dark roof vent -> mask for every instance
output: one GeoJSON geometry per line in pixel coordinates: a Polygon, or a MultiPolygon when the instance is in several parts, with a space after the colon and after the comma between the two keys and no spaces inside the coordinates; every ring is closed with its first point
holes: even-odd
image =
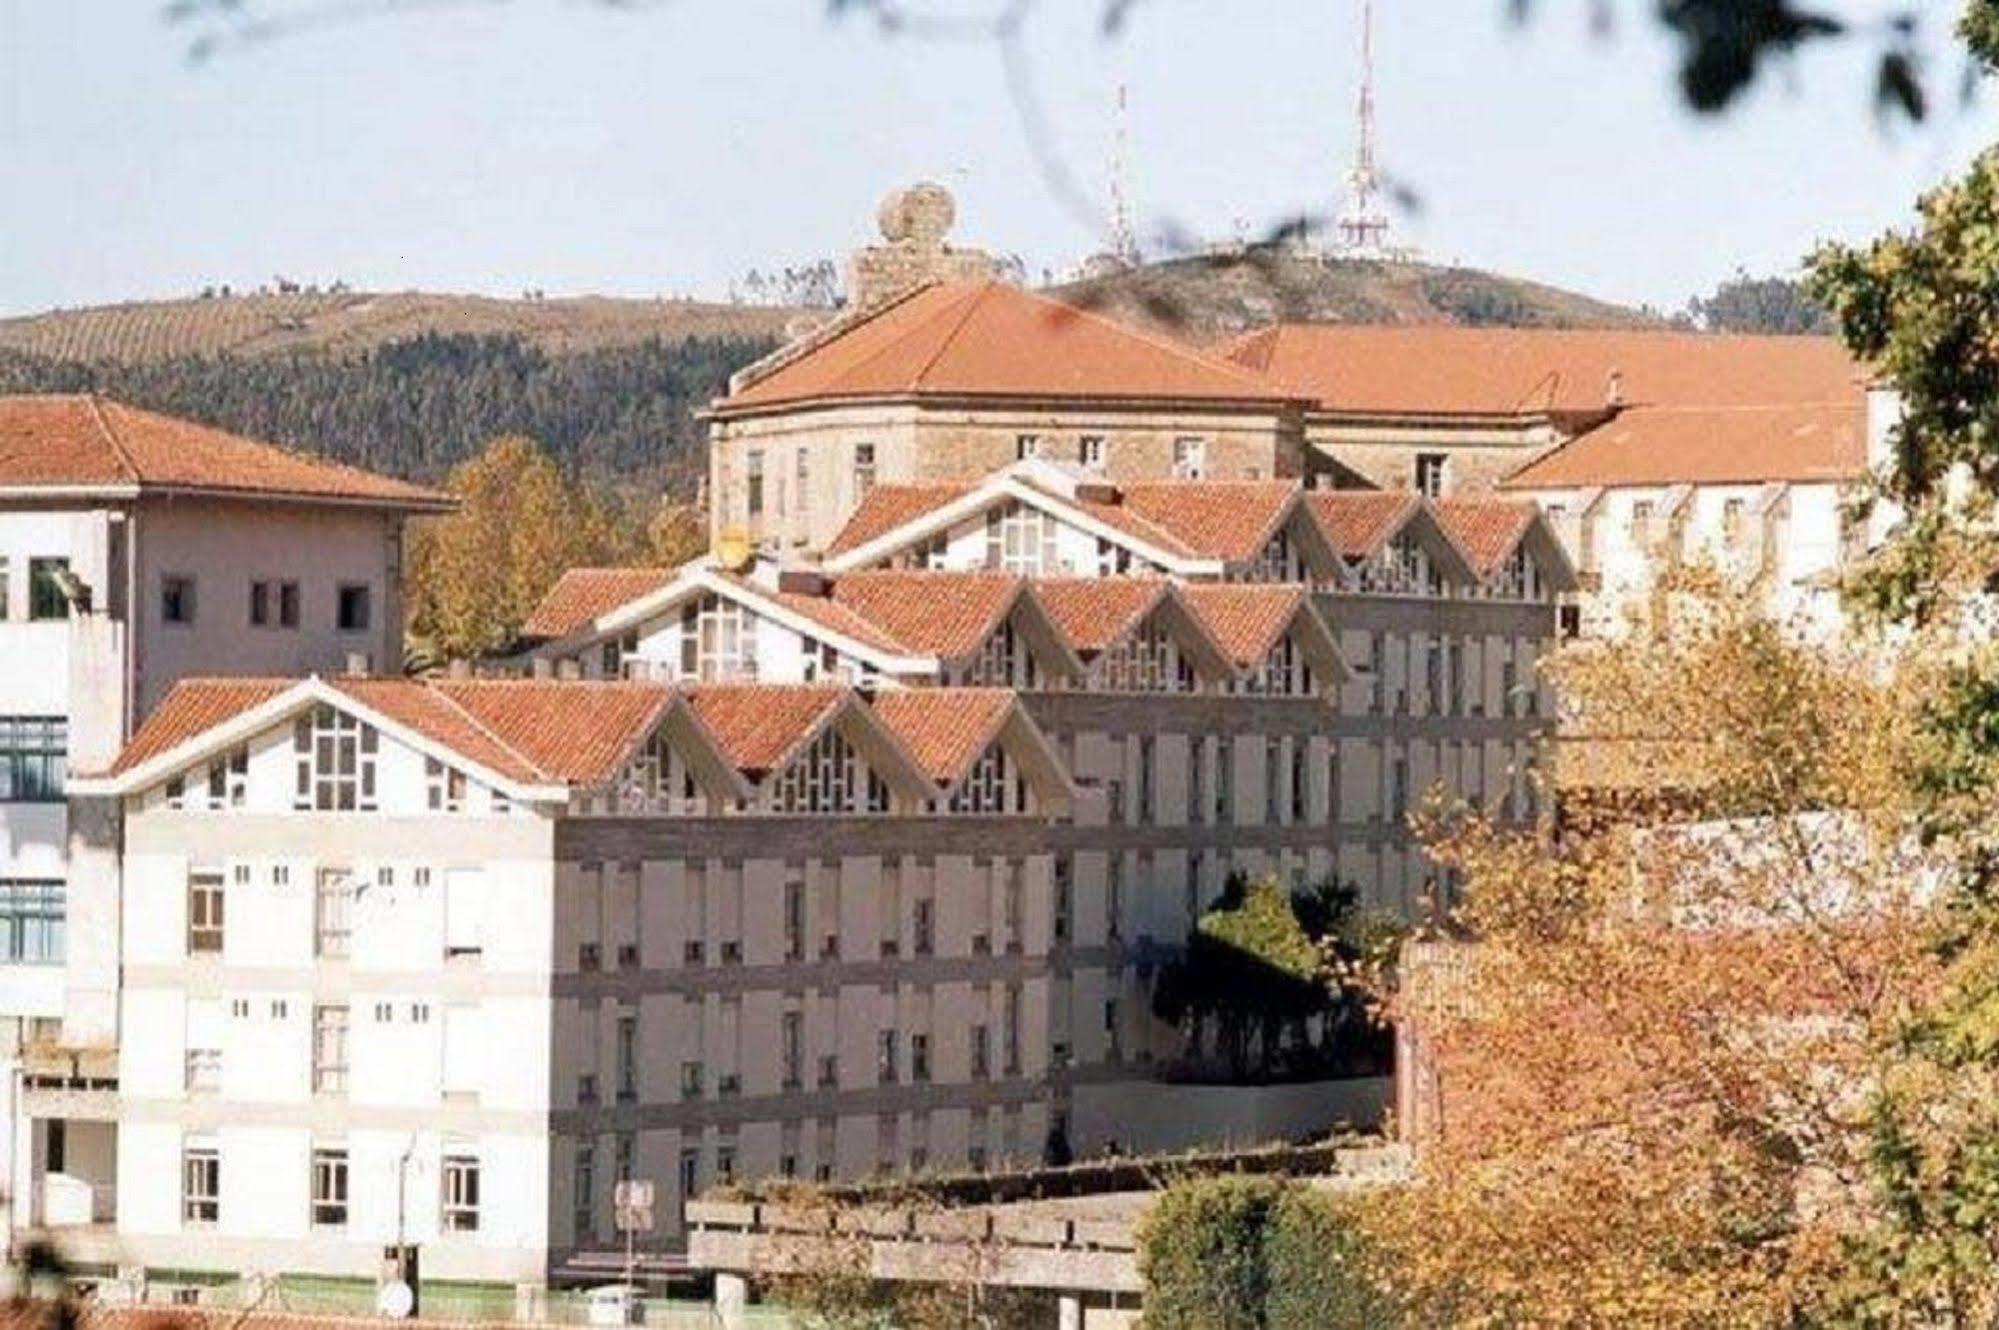
{"type": "Polygon", "coordinates": [[[780,593],[823,598],[830,594],[831,582],[824,573],[817,569],[799,568],[787,568],[778,572],[777,589],[780,593]]]}

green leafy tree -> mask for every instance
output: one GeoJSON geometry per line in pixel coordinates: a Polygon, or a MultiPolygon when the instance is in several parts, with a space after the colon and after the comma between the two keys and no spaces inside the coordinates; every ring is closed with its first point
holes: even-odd
{"type": "Polygon", "coordinates": [[[1717,332],[1776,334],[1821,334],[1833,331],[1833,321],[1827,310],[1812,298],[1801,281],[1780,276],[1752,277],[1739,268],[1733,276],[1719,284],[1710,295],[1694,297],[1688,304],[1686,317],[1703,330],[1717,332]]]}

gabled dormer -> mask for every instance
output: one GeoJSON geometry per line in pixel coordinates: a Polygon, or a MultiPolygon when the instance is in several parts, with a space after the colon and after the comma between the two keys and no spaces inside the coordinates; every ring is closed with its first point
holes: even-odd
{"type": "Polygon", "coordinates": [[[1070,809],[1075,793],[1059,756],[1010,690],[941,688],[884,693],[873,699],[872,710],[884,728],[911,758],[929,783],[931,807],[957,815],[1005,816],[1062,815],[1070,809]]]}
{"type": "Polygon", "coordinates": [[[924,808],[930,797],[929,783],[851,689],[834,686],[762,687],[725,684],[695,687],[688,694],[693,714],[746,786],[745,806],[762,813],[831,816],[852,816],[909,812],[924,808]]]}
{"type": "Polygon", "coordinates": [[[1230,691],[1265,696],[1332,698],[1349,675],[1334,636],[1305,587],[1298,585],[1197,584],[1181,588],[1181,594],[1210,636],[1225,650],[1234,668],[1230,691]]]}
{"type": "Polygon", "coordinates": [[[1178,693],[1209,691],[1226,687],[1234,673],[1226,653],[1188,607],[1179,587],[1162,579],[1109,577],[1082,579],[1044,579],[1034,584],[1035,593],[1087,668],[1085,687],[1092,691],[1178,693]]]}

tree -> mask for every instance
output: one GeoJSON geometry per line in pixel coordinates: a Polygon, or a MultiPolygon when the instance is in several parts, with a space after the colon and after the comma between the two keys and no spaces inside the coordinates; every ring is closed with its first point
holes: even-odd
{"type": "Polygon", "coordinates": [[[1776,276],[1755,278],[1738,268],[1733,276],[1719,284],[1710,295],[1689,300],[1685,316],[1700,328],[1715,332],[1781,334],[1821,334],[1831,332],[1834,324],[1828,311],[1813,300],[1800,280],[1776,276]]]}
{"type": "Polygon", "coordinates": [[[1392,1012],[1424,1034],[1441,1094],[1442,1130],[1423,1140],[1412,1185],[1367,1206],[1368,1237],[1414,1323],[1429,1325],[1795,1325],[1839,1305],[1849,1245],[1869,1229],[1874,1212],[1859,1191],[1874,1144],[1865,1103],[1905,1003],[1934,983],[1941,964],[1925,942],[1930,907],[1908,835],[1911,797],[1898,776],[1918,742],[1911,718],[1933,675],[1919,658],[1808,646],[1691,575],[1670,591],[1664,611],[1620,642],[1573,647],[1552,661],[1568,733],[1590,735],[1588,754],[1562,750],[1559,837],[1496,826],[1462,811],[1431,812],[1432,854],[1464,875],[1462,964],[1393,994],[1392,1012]],[[1671,791],[1635,822],[1628,790],[1671,791]],[[1612,816],[1590,815],[1598,797],[1613,803],[1612,816]]]}
{"type": "Polygon", "coordinates": [[[686,511],[662,500],[649,509],[626,496],[571,481],[533,440],[511,435],[493,440],[478,456],[452,469],[446,487],[462,500],[456,514],[413,524],[408,558],[410,630],[416,647],[446,658],[494,653],[511,645],[529,613],[562,573],[574,566],[679,561],[697,546],[697,521],[686,511]]]}

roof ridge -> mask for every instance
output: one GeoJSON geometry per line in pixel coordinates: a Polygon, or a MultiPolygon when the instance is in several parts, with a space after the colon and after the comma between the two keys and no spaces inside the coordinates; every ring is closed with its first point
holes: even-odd
{"type": "Polygon", "coordinates": [[[1284,400],[1305,400],[1286,391],[1272,392],[1274,385],[1232,361],[1216,358],[1135,325],[1125,323],[1093,310],[1047,295],[1022,288],[1023,294],[1036,301],[1059,307],[1077,317],[1088,319],[1104,327],[1209,370],[1216,371],[1241,382],[1246,387],[1257,390],[1253,395],[1261,397],[1277,397],[1284,400]]]}
{"type": "Polygon", "coordinates": [[[911,387],[919,386],[934,367],[955,344],[974,314],[992,292],[995,283],[989,280],[976,288],[970,297],[964,303],[964,308],[953,327],[947,332],[931,355],[923,363],[912,378],[911,387]]]}
{"type": "Polygon", "coordinates": [[[554,775],[536,761],[502,738],[473,713],[445,691],[444,685],[459,682],[477,682],[448,680],[441,681],[429,680],[411,681],[432,695],[438,697],[462,717],[477,731],[501,749],[521,761],[524,766],[541,778],[553,779],[554,775]]]}
{"type": "Polygon", "coordinates": [[[119,463],[134,484],[143,483],[143,476],[128,448],[111,423],[104,409],[104,400],[100,394],[94,391],[85,395],[93,415],[119,463]]]}

